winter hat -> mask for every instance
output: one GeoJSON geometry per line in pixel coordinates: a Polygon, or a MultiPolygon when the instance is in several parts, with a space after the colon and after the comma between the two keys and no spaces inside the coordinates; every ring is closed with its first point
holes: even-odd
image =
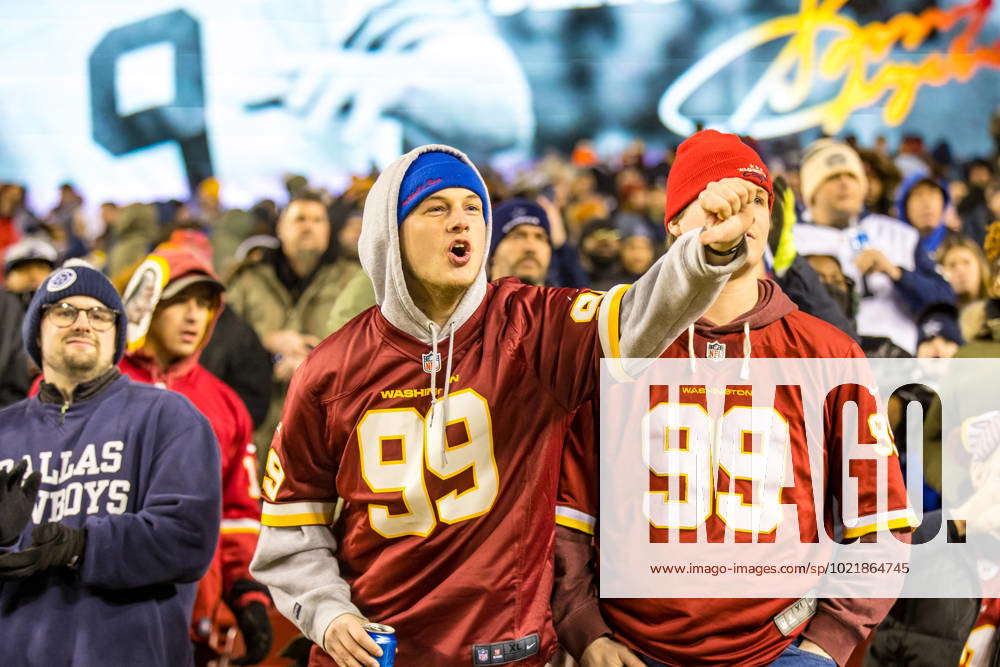
{"type": "Polygon", "coordinates": [[[549,237],[551,244],[551,229],[547,215],[542,207],[536,203],[526,199],[512,199],[502,204],[494,211],[493,218],[492,239],[490,245],[491,255],[506,235],[516,227],[525,224],[541,227],[549,237]]]}
{"type": "Polygon", "coordinates": [[[32,262],[43,262],[48,264],[51,268],[55,267],[58,254],[57,250],[49,243],[41,239],[29,237],[9,246],[4,257],[5,267],[4,272],[8,273],[20,265],[32,262]]]}
{"type": "Polygon", "coordinates": [[[96,299],[107,307],[117,312],[116,331],[116,344],[113,363],[117,364],[121,359],[125,351],[126,321],[121,298],[108,278],[95,269],[79,265],[62,268],[50,274],[35,292],[26,312],[22,327],[22,336],[26,350],[37,366],[42,367],[41,352],[38,342],[43,307],[72,296],[88,296],[96,299]]]}
{"type": "Polygon", "coordinates": [[[449,153],[434,151],[422,154],[413,161],[407,170],[400,184],[397,208],[397,224],[401,224],[414,208],[427,197],[436,192],[447,188],[456,187],[466,188],[479,196],[484,206],[484,218],[489,220],[489,200],[482,181],[474,169],[459,158],[449,153]]]}
{"type": "Polygon", "coordinates": [[[664,224],[668,223],[698,197],[709,183],[731,177],[741,178],[752,182],[766,190],[769,196],[769,205],[773,204],[773,189],[769,172],[758,154],[735,135],[722,133],[714,130],[703,130],[693,135],[680,144],[668,175],[664,224]]]}
{"type": "Polygon", "coordinates": [[[809,207],[816,191],[824,181],[838,174],[847,173],[856,177],[866,191],[867,187],[867,178],[864,166],[857,152],[845,143],[827,138],[814,141],[804,152],[800,169],[801,190],[805,204],[809,207]]]}
{"type": "Polygon", "coordinates": [[[950,304],[934,304],[926,309],[918,318],[918,328],[919,338],[918,343],[922,343],[935,337],[941,337],[962,346],[964,341],[958,321],[958,310],[950,304]]]}
{"type": "Polygon", "coordinates": [[[127,324],[127,348],[133,351],[143,347],[157,307],[161,301],[169,300],[191,285],[203,282],[211,287],[220,295],[225,289],[224,285],[217,279],[209,259],[194,246],[165,242],[156,247],[135,270],[123,294],[124,311],[127,324]]]}

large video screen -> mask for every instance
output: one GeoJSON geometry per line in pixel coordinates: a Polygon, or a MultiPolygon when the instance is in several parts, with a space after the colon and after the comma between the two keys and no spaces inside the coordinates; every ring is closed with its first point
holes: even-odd
{"type": "Polygon", "coordinates": [[[851,133],[868,143],[881,134],[894,143],[904,133],[920,134],[929,146],[945,138],[958,158],[993,152],[989,118],[1000,103],[1000,11],[989,2],[800,0],[599,1],[591,0],[271,0],[161,0],[126,1],[1,0],[0,179],[25,183],[42,198],[64,181],[74,182],[90,202],[188,198],[196,184],[209,175],[220,179],[227,204],[240,205],[280,193],[282,176],[296,172],[335,188],[350,175],[384,165],[408,147],[429,142],[450,143],[479,159],[513,164],[552,147],[568,149],[577,138],[590,137],[606,148],[640,137],[654,146],[670,147],[700,124],[769,139],[851,133]]]}

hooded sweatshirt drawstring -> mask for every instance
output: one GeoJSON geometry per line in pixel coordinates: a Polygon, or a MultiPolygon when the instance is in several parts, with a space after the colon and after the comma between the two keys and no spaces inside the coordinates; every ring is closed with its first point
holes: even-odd
{"type": "Polygon", "coordinates": [[[438,369],[433,369],[434,362],[439,359],[437,348],[441,330],[432,322],[430,326],[431,334],[432,361],[431,384],[431,406],[430,417],[427,427],[427,444],[429,449],[433,450],[435,446],[440,446],[442,467],[447,464],[445,430],[447,422],[446,401],[450,392],[450,381],[452,370],[452,361],[455,331],[455,323],[450,323],[449,328],[449,342],[445,384],[442,398],[438,401],[436,393],[436,377],[438,369]]]}
{"type": "Polygon", "coordinates": [[[688,326],[688,348],[690,365],[690,369],[693,374],[696,371],[696,367],[694,345],[694,337],[695,329],[693,324],[688,326]]]}
{"type": "Polygon", "coordinates": [[[750,373],[750,367],[749,369],[751,353],[750,330],[749,321],[744,321],[743,332],[743,362],[741,367],[740,378],[741,380],[745,380],[749,379],[750,373]]]}

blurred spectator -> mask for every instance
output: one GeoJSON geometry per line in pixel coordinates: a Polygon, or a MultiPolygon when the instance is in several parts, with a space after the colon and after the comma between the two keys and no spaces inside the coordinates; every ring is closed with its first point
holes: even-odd
{"type": "Polygon", "coordinates": [[[117,283],[123,275],[130,275],[136,264],[142,260],[160,236],[157,207],[152,204],[135,203],[121,208],[118,214],[110,224],[109,247],[105,272],[117,283]]]}
{"type": "Polygon", "coordinates": [[[17,186],[12,184],[2,184],[0,188],[0,257],[2,257],[6,248],[17,242],[22,233],[15,219],[18,196],[17,186]]]}
{"type": "Polygon", "coordinates": [[[1000,357],[1000,298],[992,296],[987,299],[971,306],[963,313],[962,322],[962,330],[971,332],[966,344],[958,352],[958,357],[974,358],[1000,357]]]}
{"type": "MultiPolygon", "coordinates": [[[[250,416],[234,391],[199,363],[201,353],[223,309],[223,286],[213,274],[209,258],[193,247],[170,243],[159,246],[136,271],[159,270],[164,282],[156,300],[149,303],[139,325],[128,327],[128,350],[119,368],[133,380],[170,389],[186,396],[208,420],[219,444],[222,467],[222,515],[220,541],[208,572],[200,581],[191,622],[198,665],[218,657],[210,644],[213,631],[222,634],[236,623],[243,635],[249,665],[260,661],[267,655],[271,642],[271,629],[267,614],[270,603],[266,588],[252,579],[248,570],[259,535],[259,501],[250,416]]],[[[133,279],[124,294],[124,303],[130,303],[141,282],[133,279]]]]}
{"type": "Polygon", "coordinates": [[[38,231],[39,223],[37,219],[27,207],[27,192],[23,186],[12,183],[0,184],[0,227],[12,226],[18,235],[23,234],[32,234],[38,231]]]}
{"type": "Polygon", "coordinates": [[[582,255],[581,262],[588,275],[590,287],[598,291],[605,291],[616,285],[630,282],[629,277],[620,264],[621,234],[610,219],[595,219],[587,223],[581,231],[580,250],[582,255]]]}
{"type": "Polygon", "coordinates": [[[873,151],[882,156],[888,156],[889,154],[888,143],[887,139],[884,135],[880,135],[876,137],[874,148],[873,151]]]}
{"type": "MultiPolygon", "coordinates": [[[[264,348],[253,328],[230,308],[223,308],[216,319],[207,344],[201,352],[199,363],[238,394],[251,416],[255,428],[262,424],[267,415],[271,396],[271,380],[273,369],[270,353],[264,348]]],[[[212,265],[212,244],[202,232],[192,229],[180,229],[173,232],[167,242],[161,244],[159,248],[181,248],[198,255],[204,264],[212,265]]],[[[142,296],[153,304],[153,289],[142,296]]],[[[129,299],[127,313],[131,311],[134,299],[129,299]]],[[[141,314],[135,321],[141,321],[141,314]]]]}
{"type": "Polygon", "coordinates": [[[267,250],[272,250],[276,249],[280,246],[280,242],[276,237],[268,235],[254,235],[244,240],[237,248],[234,254],[234,259],[238,265],[247,262],[260,262],[265,256],[267,250]]]}
{"type": "Polygon", "coordinates": [[[985,238],[986,229],[995,218],[991,211],[987,201],[987,193],[994,176],[993,166],[990,161],[983,159],[972,160],[966,167],[965,174],[965,194],[963,198],[957,201],[957,210],[962,222],[962,230],[965,235],[973,239],[977,244],[982,245],[985,238]]]}
{"type": "Polygon", "coordinates": [[[858,152],[864,165],[867,178],[868,188],[865,198],[865,206],[869,212],[884,215],[892,215],[893,195],[900,183],[902,177],[894,164],[887,156],[876,151],[860,150],[858,152]]]}
{"type": "Polygon", "coordinates": [[[277,222],[279,212],[276,203],[271,199],[265,199],[258,202],[252,206],[249,212],[252,219],[253,227],[253,235],[262,235],[273,236],[277,222]]]}
{"type": "Polygon", "coordinates": [[[622,234],[619,257],[621,266],[627,277],[626,282],[632,283],[652,266],[656,258],[656,251],[653,232],[648,224],[643,219],[633,217],[626,220],[622,234]]]}
{"type": "Polygon", "coordinates": [[[213,226],[216,220],[222,215],[223,211],[221,200],[221,188],[218,179],[210,177],[199,183],[196,194],[197,211],[195,217],[207,226],[213,226]]]}
{"type": "Polygon", "coordinates": [[[239,395],[250,415],[255,429],[264,423],[268,413],[272,389],[271,382],[273,367],[271,354],[265,349],[253,328],[230,308],[224,308],[219,315],[210,339],[203,351],[200,360],[201,365],[229,386],[239,395]]]}
{"type": "Polygon", "coordinates": [[[798,223],[794,195],[785,179],[779,176],[773,180],[774,201],[771,207],[771,224],[767,239],[772,276],[789,298],[804,312],[824,320],[859,341],[855,322],[856,302],[853,298],[853,284],[843,274],[836,259],[831,257],[815,255],[808,259],[798,255],[795,246],[794,226],[798,223]],[[815,269],[810,260],[814,261],[824,270],[815,269]]]}
{"type": "Polygon", "coordinates": [[[567,231],[572,239],[582,239],[582,228],[588,222],[597,218],[605,218],[611,213],[606,199],[597,190],[597,180],[592,170],[579,170],[570,183],[569,192],[569,200],[565,209],[565,220],[567,231]]]}
{"type": "Polygon", "coordinates": [[[807,208],[804,223],[795,226],[795,243],[801,255],[828,255],[837,259],[844,274],[854,281],[861,298],[857,317],[858,333],[863,337],[884,337],[911,354],[916,353],[919,338],[914,316],[935,303],[954,303],[954,294],[925,253],[918,251],[919,233],[899,220],[876,214],[862,215],[868,179],[857,153],[844,144],[831,139],[820,139],[806,149],[800,169],[803,199],[807,208]]]}
{"type": "Polygon", "coordinates": [[[945,211],[950,202],[950,194],[947,185],[924,174],[914,174],[903,182],[898,191],[896,202],[896,208],[900,220],[913,226],[920,236],[918,251],[922,252],[929,258],[933,258],[938,249],[949,234],[949,229],[944,225],[945,211]]]}
{"type": "Polygon", "coordinates": [[[63,257],[81,257],[87,253],[87,247],[86,240],[88,235],[86,222],[83,216],[83,197],[71,183],[63,183],[59,188],[60,197],[57,204],[44,220],[43,226],[51,237],[53,244],[63,257]]]}
{"type": "Polygon", "coordinates": [[[894,163],[904,180],[916,173],[927,173],[930,169],[930,164],[927,158],[925,146],[922,137],[911,134],[903,137],[894,163]]]}
{"type": "Polygon", "coordinates": [[[212,226],[210,230],[215,269],[221,275],[226,275],[235,269],[237,263],[235,259],[237,248],[248,238],[254,234],[256,223],[256,219],[244,210],[238,209],[230,209],[223,212],[213,219],[212,226]]]}
{"type": "MultiPolygon", "coordinates": [[[[938,253],[938,262],[942,274],[952,287],[955,294],[960,312],[966,307],[987,297],[989,293],[991,281],[989,265],[981,247],[970,238],[956,235],[945,240],[938,253]]],[[[963,331],[963,335],[967,337],[969,332],[963,331]]]]}
{"type": "Polygon", "coordinates": [[[576,142],[570,158],[573,165],[577,167],[586,168],[596,165],[600,161],[593,143],[590,139],[581,139],[576,142]]]}
{"type": "Polygon", "coordinates": [[[553,253],[549,221],[545,211],[536,203],[522,199],[515,199],[499,205],[494,211],[487,272],[489,281],[502,277],[512,276],[528,285],[544,285],[553,253]]]}
{"type": "Polygon", "coordinates": [[[360,264],[349,256],[337,260],[325,203],[317,196],[307,192],[290,202],[279,219],[276,232],[281,245],[276,250],[268,251],[260,262],[246,263],[237,269],[230,281],[227,301],[255,330],[274,360],[272,395],[268,417],[254,434],[259,456],[265,455],[278,420],[290,378],[311,350],[329,333],[328,322],[331,307],[346,283],[360,271],[360,264]]]}
{"type": "Polygon", "coordinates": [[[922,313],[918,320],[919,338],[918,347],[916,356],[922,358],[950,358],[955,356],[959,348],[964,342],[958,323],[958,312],[954,306],[949,304],[935,304],[922,313]]]}
{"type": "Polygon", "coordinates": [[[8,248],[4,261],[5,268],[4,277],[6,289],[19,297],[25,310],[34,292],[56,266],[57,253],[54,247],[47,242],[36,238],[26,238],[8,248]]]}
{"type": "Polygon", "coordinates": [[[17,296],[0,288],[0,408],[27,397],[32,379],[29,369],[28,356],[24,353],[21,331],[25,307],[17,296]]]}
{"type": "Polygon", "coordinates": [[[991,225],[987,232],[985,253],[990,262],[990,283],[986,299],[971,304],[963,310],[960,320],[961,328],[968,342],[959,352],[959,357],[993,357],[1000,356],[1000,222],[991,225]]]}
{"type": "Polygon", "coordinates": [[[547,275],[546,284],[552,286],[577,288],[589,286],[588,275],[581,265],[579,252],[576,246],[569,237],[560,207],[545,194],[537,196],[535,202],[542,210],[548,222],[550,239],[553,249],[553,256],[547,275]]]}

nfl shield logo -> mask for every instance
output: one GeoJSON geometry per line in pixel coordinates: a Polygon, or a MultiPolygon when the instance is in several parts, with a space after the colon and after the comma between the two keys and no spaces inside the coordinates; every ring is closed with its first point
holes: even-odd
{"type": "Polygon", "coordinates": [[[441,357],[440,353],[434,353],[430,352],[422,355],[422,365],[425,372],[430,374],[437,373],[441,367],[441,357]]]}
{"type": "Polygon", "coordinates": [[[708,359],[715,361],[720,361],[726,359],[726,348],[723,343],[716,341],[710,341],[707,345],[707,350],[706,355],[708,359]]]}
{"type": "Polygon", "coordinates": [[[483,663],[488,663],[489,659],[489,651],[485,648],[478,648],[477,651],[477,658],[478,662],[483,663]]]}

